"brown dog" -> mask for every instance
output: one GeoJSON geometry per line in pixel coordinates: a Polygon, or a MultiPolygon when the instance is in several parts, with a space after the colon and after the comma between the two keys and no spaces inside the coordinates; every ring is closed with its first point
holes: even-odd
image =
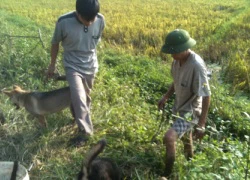
{"type": "Polygon", "coordinates": [[[60,111],[70,106],[71,112],[74,118],[74,112],[72,106],[71,107],[70,91],[69,87],[65,87],[60,89],[55,90],[46,92],[32,92],[24,90],[20,87],[18,86],[14,86],[12,91],[2,90],[4,94],[8,95],[13,104],[18,108],[23,107],[29,112],[33,115],[37,117],[39,119],[39,123],[44,127],[47,127],[47,125],[45,117],[46,114],[55,113],[60,111]]]}
{"type": "Polygon", "coordinates": [[[118,167],[114,162],[109,159],[105,158],[95,158],[97,157],[99,153],[101,153],[106,145],[106,140],[102,138],[97,144],[92,147],[88,154],[83,162],[81,170],[78,175],[78,180],[120,180],[121,176],[120,171],[118,167]]]}

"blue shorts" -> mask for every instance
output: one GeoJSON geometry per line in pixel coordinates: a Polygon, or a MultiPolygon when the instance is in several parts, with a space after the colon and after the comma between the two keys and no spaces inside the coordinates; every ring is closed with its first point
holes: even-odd
{"type": "Polygon", "coordinates": [[[194,126],[195,124],[184,120],[179,118],[176,118],[176,119],[173,124],[172,127],[177,133],[179,138],[180,138],[187,132],[191,131],[191,130],[194,126]]]}

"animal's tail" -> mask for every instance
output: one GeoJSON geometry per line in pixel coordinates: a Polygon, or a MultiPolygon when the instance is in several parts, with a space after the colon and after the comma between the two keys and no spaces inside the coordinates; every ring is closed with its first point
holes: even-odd
{"type": "Polygon", "coordinates": [[[88,153],[83,163],[83,165],[87,166],[85,167],[89,167],[89,166],[91,163],[98,155],[99,154],[102,152],[107,143],[105,139],[101,139],[103,140],[98,141],[98,143],[92,147],[90,151],[88,153]]]}
{"type": "Polygon", "coordinates": [[[104,149],[107,143],[105,139],[101,139],[103,140],[98,141],[98,143],[91,148],[84,160],[82,166],[81,171],[79,175],[80,178],[80,174],[84,175],[83,179],[88,176],[88,168],[89,168],[91,163],[104,149]]]}

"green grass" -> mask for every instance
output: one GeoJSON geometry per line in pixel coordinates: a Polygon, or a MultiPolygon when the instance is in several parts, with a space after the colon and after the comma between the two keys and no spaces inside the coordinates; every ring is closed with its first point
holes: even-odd
{"type": "MultiPolygon", "coordinates": [[[[226,76],[216,72],[217,69],[225,70],[228,63],[227,59],[234,60],[237,52],[246,51],[249,44],[245,34],[237,28],[247,30],[249,17],[247,9],[247,1],[192,1],[167,1],[159,0],[142,2],[138,0],[132,1],[119,0],[119,1],[102,1],[102,11],[106,18],[107,24],[102,42],[98,48],[100,67],[100,71],[97,75],[92,94],[92,118],[95,130],[95,134],[86,145],[80,148],[67,147],[68,141],[74,134],[77,128],[73,122],[69,110],[47,116],[48,129],[41,129],[38,125],[37,120],[28,114],[24,109],[16,110],[4,94],[0,94],[0,108],[6,120],[5,124],[0,127],[0,159],[7,161],[18,160],[28,168],[33,162],[33,167],[29,173],[31,179],[73,179],[77,174],[85,154],[92,145],[102,138],[107,138],[108,146],[101,155],[114,159],[121,168],[126,179],[157,179],[163,173],[165,149],[162,143],[162,137],[170,125],[171,119],[170,106],[166,107],[164,115],[157,111],[157,102],[166,91],[171,82],[170,69],[171,62],[170,57],[159,54],[159,50],[164,40],[165,34],[171,29],[178,27],[188,28],[198,43],[195,50],[204,57],[214,72],[211,82],[212,92],[212,99],[207,126],[207,134],[202,143],[194,142],[196,156],[190,161],[186,161],[183,155],[181,142],[177,142],[177,158],[174,169],[174,176],[180,179],[230,179],[234,180],[245,179],[247,173],[246,169],[249,162],[249,144],[250,120],[248,116],[250,112],[249,96],[248,91],[240,92],[232,89],[230,81],[225,82],[226,76]],[[220,61],[221,64],[209,64],[209,60],[215,62],[220,61]],[[123,8],[132,3],[129,9],[123,8]],[[222,45],[221,42],[229,42],[222,45]],[[156,138],[151,142],[155,134],[156,138]],[[164,123],[160,126],[162,119],[164,123]]],[[[49,55],[50,41],[53,31],[54,22],[59,15],[74,8],[73,3],[62,0],[55,2],[40,1],[33,2],[26,0],[16,3],[4,0],[0,7],[0,89],[11,88],[13,84],[18,84],[25,89],[42,91],[56,89],[68,84],[65,82],[45,81],[44,72],[49,62],[49,55]],[[38,29],[41,30],[43,45],[38,37],[38,29]],[[18,38],[9,36],[34,36],[35,38],[22,37],[18,38]]],[[[58,70],[63,74],[62,62],[58,61],[58,70]]],[[[245,62],[249,63],[248,54],[244,54],[245,62]]],[[[234,61],[238,68],[241,61],[234,61]]],[[[228,70],[238,75],[241,71],[234,71],[228,70]]],[[[235,76],[229,76],[231,80],[235,76]]]]}

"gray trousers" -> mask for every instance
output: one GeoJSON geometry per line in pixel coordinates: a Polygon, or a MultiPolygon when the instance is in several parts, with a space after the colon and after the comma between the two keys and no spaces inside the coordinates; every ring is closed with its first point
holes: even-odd
{"type": "Polygon", "coordinates": [[[73,108],[74,110],[75,120],[78,126],[79,130],[84,131],[89,135],[93,134],[93,127],[90,115],[90,111],[91,101],[90,93],[93,85],[94,79],[95,76],[93,75],[82,74],[70,69],[67,69],[66,73],[66,77],[70,87],[71,97],[73,108]]]}

